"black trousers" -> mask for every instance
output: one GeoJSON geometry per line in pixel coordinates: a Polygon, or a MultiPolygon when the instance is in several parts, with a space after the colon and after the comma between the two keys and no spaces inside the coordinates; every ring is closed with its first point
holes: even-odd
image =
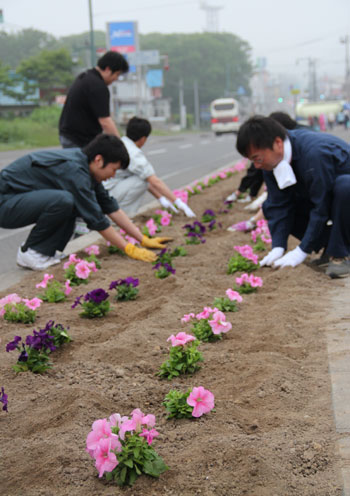
{"type": "Polygon", "coordinates": [[[4,195],[4,200],[0,206],[0,227],[12,229],[23,227],[28,225],[35,224],[28,237],[24,245],[24,249],[31,248],[47,256],[53,256],[56,250],[62,251],[70,239],[74,230],[76,214],[74,196],[68,191],[46,189],[11,195],[4,195]]]}
{"type": "Polygon", "coordinates": [[[263,173],[261,169],[256,169],[252,162],[245,175],[242,179],[239,187],[239,191],[243,193],[249,189],[251,197],[256,197],[263,183],[263,173]]]}

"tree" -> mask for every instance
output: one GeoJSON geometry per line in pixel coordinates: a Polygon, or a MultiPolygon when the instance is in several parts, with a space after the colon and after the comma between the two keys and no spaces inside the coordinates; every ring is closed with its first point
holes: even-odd
{"type": "Polygon", "coordinates": [[[55,43],[57,43],[56,39],[51,35],[47,33],[33,29],[25,29],[13,34],[6,33],[5,31],[0,31],[0,59],[4,64],[9,65],[11,69],[16,69],[21,60],[24,60],[30,57],[37,55],[41,50],[54,48],[55,43]]]}
{"type": "Polygon", "coordinates": [[[198,80],[200,101],[202,104],[227,95],[233,96],[237,95],[237,90],[241,86],[245,89],[246,94],[250,94],[249,81],[252,72],[251,55],[251,49],[248,43],[232,33],[220,33],[169,34],[151,33],[140,37],[142,50],[155,49],[161,49],[161,54],[168,54],[170,69],[165,75],[163,95],[172,99],[173,110],[178,111],[179,80],[184,79],[184,98],[188,111],[193,112],[194,101],[193,94],[193,81],[198,80]]]}
{"type": "Polygon", "coordinates": [[[58,89],[66,89],[72,83],[73,79],[72,69],[73,63],[69,51],[63,48],[56,50],[45,50],[34,56],[22,61],[17,68],[17,72],[23,79],[25,83],[25,90],[28,95],[36,88],[39,87],[42,99],[46,100],[48,103],[52,103],[55,95],[59,92],[58,89]]]}

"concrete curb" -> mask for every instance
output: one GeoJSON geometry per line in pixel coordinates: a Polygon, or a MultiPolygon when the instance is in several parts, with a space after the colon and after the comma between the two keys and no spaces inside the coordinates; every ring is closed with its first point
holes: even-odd
{"type": "Polygon", "coordinates": [[[344,280],[344,288],[335,287],[332,291],[331,308],[327,328],[327,343],[329,367],[330,378],[332,390],[332,401],[334,414],[335,428],[340,437],[337,443],[338,453],[340,460],[340,466],[343,479],[343,496],[350,496],[350,390],[349,386],[350,368],[350,309],[349,305],[350,283],[350,277],[344,280]]]}

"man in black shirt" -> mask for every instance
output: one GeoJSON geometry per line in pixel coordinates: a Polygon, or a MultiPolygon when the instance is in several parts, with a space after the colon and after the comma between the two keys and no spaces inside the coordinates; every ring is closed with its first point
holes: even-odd
{"type": "Polygon", "coordinates": [[[117,52],[109,51],[99,59],[96,67],[80,74],[76,79],[70,89],[60,118],[59,127],[60,142],[63,148],[82,147],[86,145],[102,132],[120,137],[118,130],[114,122],[110,116],[110,97],[108,86],[119,78],[121,74],[128,72],[129,68],[128,64],[125,58],[117,52]]]}

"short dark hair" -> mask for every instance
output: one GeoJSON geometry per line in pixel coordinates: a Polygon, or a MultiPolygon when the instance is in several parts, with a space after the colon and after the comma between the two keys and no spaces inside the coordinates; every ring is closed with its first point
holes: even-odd
{"type": "Polygon", "coordinates": [[[146,119],[140,118],[135,116],[130,119],[127,125],[126,134],[128,138],[135,142],[136,141],[143,137],[147,137],[151,134],[152,128],[150,122],[146,119]]]}
{"type": "Polygon", "coordinates": [[[236,147],[240,154],[246,157],[248,156],[251,146],[253,146],[258,149],[264,149],[268,148],[272,150],[275,139],[279,136],[284,141],[286,137],[286,131],[280,123],[270,117],[266,117],[257,115],[252,117],[242,124],[239,130],[237,138],[236,147]]]}
{"type": "Polygon", "coordinates": [[[123,142],[119,138],[114,135],[104,134],[99,134],[87,145],[82,148],[82,152],[87,156],[89,164],[94,160],[97,155],[101,155],[103,158],[103,167],[107,166],[111,162],[115,163],[121,161],[121,169],[126,169],[128,166],[130,161],[128,152],[123,142]]]}
{"type": "Polygon", "coordinates": [[[123,73],[127,73],[129,70],[129,65],[126,59],[118,52],[108,51],[98,60],[97,65],[102,70],[106,69],[107,67],[113,72],[121,71],[123,73]]]}
{"type": "Polygon", "coordinates": [[[290,116],[290,115],[284,112],[277,111],[272,113],[268,116],[279,122],[285,129],[291,130],[296,128],[297,126],[297,122],[293,119],[290,116]]]}

